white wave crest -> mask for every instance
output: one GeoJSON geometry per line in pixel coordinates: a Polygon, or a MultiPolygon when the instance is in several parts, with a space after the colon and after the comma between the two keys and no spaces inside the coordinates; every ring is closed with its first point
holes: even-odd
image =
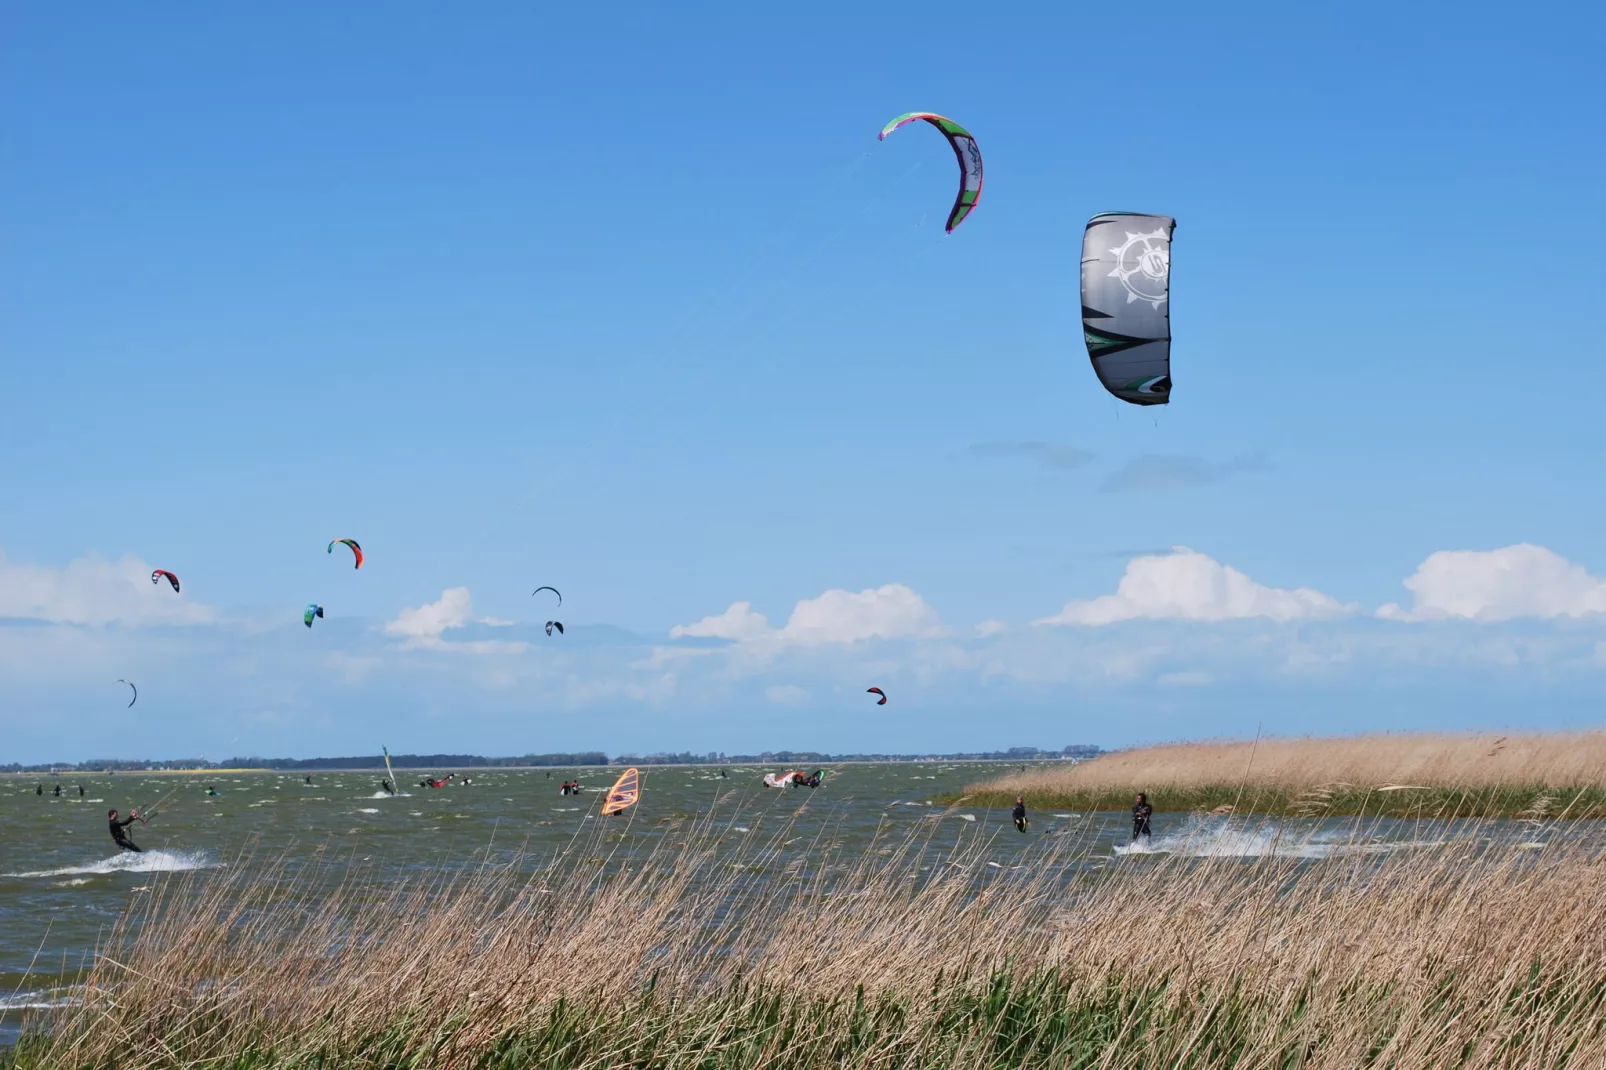
{"type": "Polygon", "coordinates": [[[81,1004],[81,997],[75,994],[79,990],[72,988],[54,988],[40,991],[20,992],[10,996],[0,996],[0,1012],[13,1011],[54,1009],[81,1004]]]}
{"type": "Polygon", "coordinates": [[[1113,847],[1116,855],[1170,854],[1201,858],[1247,858],[1276,857],[1321,860],[1338,855],[1385,853],[1400,849],[1442,846],[1445,841],[1363,841],[1346,836],[1340,831],[1298,827],[1269,822],[1246,827],[1228,818],[1205,818],[1193,820],[1172,834],[1113,847]]]}
{"type": "Polygon", "coordinates": [[[180,851],[148,850],[140,853],[126,852],[92,863],[46,870],[7,873],[3,876],[18,878],[45,878],[89,874],[100,875],[117,873],[180,872],[213,867],[217,865],[202,851],[185,852],[180,851]]]}

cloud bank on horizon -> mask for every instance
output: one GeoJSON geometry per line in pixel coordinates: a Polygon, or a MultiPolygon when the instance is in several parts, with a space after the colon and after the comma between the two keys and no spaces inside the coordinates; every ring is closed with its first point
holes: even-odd
{"type": "Polygon", "coordinates": [[[446,589],[437,601],[403,610],[383,627],[384,635],[401,638],[403,648],[421,648],[439,650],[456,650],[478,654],[521,654],[528,646],[527,642],[486,640],[470,641],[453,641],[442,638],[445,632],[475,623],[495,627],[512,627],[514,622],[485,617],[474,618],[471,594],[466,586],[446,589]]]}
{"type": "Polygon", "coordinates": [[[1403,584],[1413,595],[1412,609],[1405,610],[1393,602],[1380,607],[1377,614],[1385,619],[1415,621],[1458,619],[1494,622],[1522,619],[1577,618],[1606,612],[1606,581],[1590,575],[1585,568],[1546,548],[1524,543],[1490,551],[1438,551],[1429,556],[1403,584]]]}
{"type": "Polygon", "coordinates": [[[780,627],[746,600],[669,630],[661,639],[578,621],[561,640],[538,639],[541,624],[477,616],[469,588],[458,586],[379,623],[332,617],[316,636],[306,635],[295,613],[267,624],[263,613],[231,613],[150,585],[147,561],[85,557],[58,566],[0,561],[0,686],[19,699],[0,714],[0,723],[30,751],[64,758],[97,746],[122,711],[105,687],[117,677],[143,678],[141,732],[159,753],[201,733],[214,749],[340,751],[405,715],[440,748],[502,751],[671,747],[688,735],[723,749],[785,745],[803,718],[834,734],[809,745],[841,749],[885,745],[893,735],[947,733],[958,750],[997,730],[991,711],[1007,706],[1013,724],[1079,738],[1095,736],[1085,719],[1067,727],[1065,709],[1145,707],[1151,711],[1115,739],[1106,728],[1098,742],[1204,733],[1187,696],[1228,685],[1299,706],[1336,691],[1407,694],[1426,686],[1465,688],[1493,683],[1511,693],[1514,712],[1526,696],[1560,686],[1595,696],[1606,686],[1606,581],[1548,548],[1519,543],[1488,551],[1435,551],[1402,581],[1411,602],[1368,609],[1313,588],[1270,586],[1202,552],[1184,547],[1131,557],[1113,592],[1067,601],[1058,611],[1020,625],[997,619],[957,626],[905,583],[827,591],[797,600],[780,627]],[[872,715],[858,699],[871,682],[888,688],[894,704],[872,715]],[[932,722],[935,713],[987,713],[932,722]]]}
{"type": "Polygon", "coordinates": [[[63,567],[12,563],[0,550],[0,620],[20,620],[54,624],[93,626],[119,625],[133,627],[161,624],[204,624],[216,620],[216,613],[207,606],[175,598],[165,587],[158,589],[149,580],[154,566],[128,555],[115,562],[98,556],[76,558],[63,567]]]}
{"type": "Polygon", "coordinates": [[[1116,592],[1085,601],[1070,601],[1056,615],[1033,622],[1040,625],[1075,625],[1096,626],[1131,620],[1185,620],[1211,622],[1262,617],[1277,621],[1340,615],[1353,609],[1310,587],[1288,590],[1263,586],[1239,571],[1191,549],[1176,546],[1171,553],[1138,556],[1129,563],[1116,592]]]}
{"type": "Polygon", "coordinates": [[[754,611],[750,602],[735,602],[722,613],[670,629],[670,638],[710,638],[746,642],[770,641],[809,644],[853,643],[860,640],[936,636],[942,634],[935,611],[913,590],[902,584],[890,584],[856,593],[836,588],[797,603],[784,627],[772,630],[765,616],[754,611]]]}

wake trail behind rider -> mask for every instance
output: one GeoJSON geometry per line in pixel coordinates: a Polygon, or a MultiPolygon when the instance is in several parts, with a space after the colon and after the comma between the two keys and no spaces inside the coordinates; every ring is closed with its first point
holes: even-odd
{"type": "Polygon", "coordinates": [[[108,812],[110,834],[121,850],[139,853],[143,850],[129,838],[127,829],[134,822],[148,823],[145,818],[139,815],[137,809],[131,809],[127,818],[119,820],[119,812],[115,808],[108,812]]]}

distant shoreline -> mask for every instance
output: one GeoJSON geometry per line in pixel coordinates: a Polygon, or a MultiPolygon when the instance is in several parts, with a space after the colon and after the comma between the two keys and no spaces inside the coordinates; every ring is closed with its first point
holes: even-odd
{"type": "MultiPolygon", "coordinates": [[[[437,755],[443,758],[459,758],[459,762],[421,762],[432,755],[392,755],[389,766],[395,770],[444,770],[448,771],[503,770],[607,770],[637,766],[643,770],[669,770],[677,766],[691,770],[751,765],[771,766],[830,765],[935,765],[939,763],[971,763],[975,765],[1052,765],[1087,761],[1092,746],[1070,755],[1044,750],[1028,755],[1000,755],[996,753],[939,753],[935,755],[858,755],[836,758],[818,753],[783,752],[775,757],[740,755],[703,762],[652,762],[627,755],[613,759],[598,753],[603,762],[555,762],[505,763],[497,758],[482,758],[478,755],[437,755]],[[472,758],[465,766],[463,758],[472,758]]],[[[0,776],[62,777],[146,773],[150,774],[295,773],[313,776],[322,773],[369,773],[386,768],[379,758],[287,758],[287,762],[363,762],[363,765],[234,765],[155,769],[111,764],[97,768],[33,766],[0,770],[0,776]]],[[[538,758],[557,758],[563,755],[529,755],[538,758]]]]}
{"type": "MultiPolygon", "coordinates": [[[[2,777],[25,780],[86,778],[100,776],[194,776],[240,774],[275,774],[289,776],[316,776],[384,773],[383,765],[377,767],[359,766],[310,769],[289,769],[270,767],[227,767],[184,769],[147,769],[112,767],[102,770],[29,771],[0,773],[2,777]]],[[[748,761],[685,763],[630,763],[640,769],[694,769],[798,766],[808,764],[824,767],[854,765],[917,765],[946,764],[1050,766],[1073,761],[1069,759],[1010,759],[954,758],[938,756],[931,758],[906,758],[785,761],[748,761]]],[[[431,771],[482,773],[505,771],[552,771],[564,769],[625,769],[622,763],[579,763],[564,765],[404,765],[392,763],[395,770],[408,772],[431,771]]]]}

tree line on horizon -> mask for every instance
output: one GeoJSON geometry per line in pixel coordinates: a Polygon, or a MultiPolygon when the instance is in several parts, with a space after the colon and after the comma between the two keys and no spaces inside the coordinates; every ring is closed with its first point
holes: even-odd
{"type": "MultiPolygon", "coordinates": [[[[1069,745],[1056,752],[1033,747],[1014,747],[999,751],[933,754],[841,753],[781,750],[756,754],[696,753],[692,752],[610,755],[600,751],[572,752],[497,757],[463,754],[392,754],[392,765],[405,768],[488,768],[634,765],[783,764],[861,761],[874,762],[1016,760],[1022,761],[1093,757],[1104,752],[1095,745],[1069,745]]],[[[148,760],[95,759],[76,763],[0,764],[0,772],[60,774],[206,769],[215,767],[268,769],[297,772],[384,769],[384,757],[375,755],[303,758],[232,757],[216,764],[200,759],[148,760]]]]}

